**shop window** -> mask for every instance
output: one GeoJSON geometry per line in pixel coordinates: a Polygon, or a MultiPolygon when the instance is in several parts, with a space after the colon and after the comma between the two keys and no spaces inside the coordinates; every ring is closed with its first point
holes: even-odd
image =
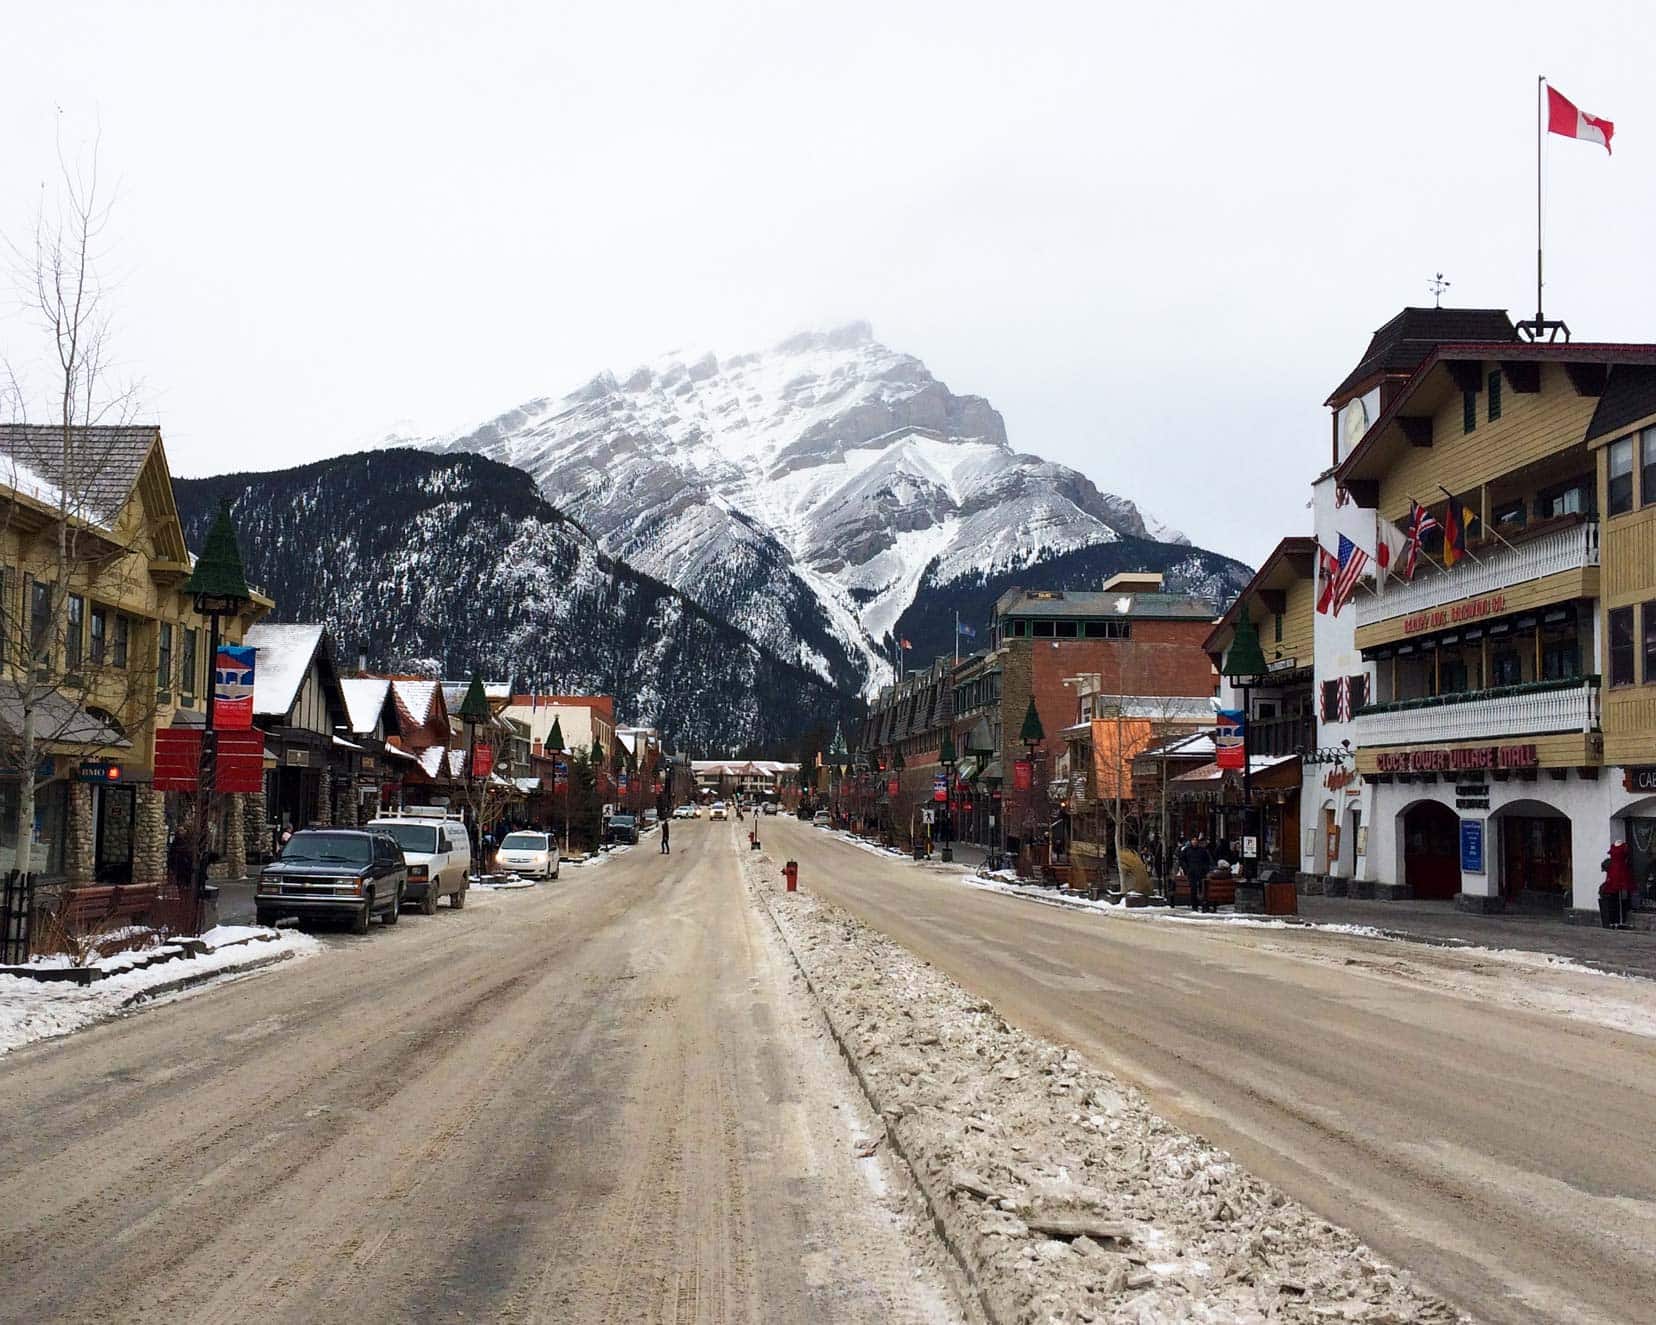
{"type": "Polygon", "coordinates": [[[1501,386],[1501,376],[1499,370],[1494,370],[1488,375],[1487,382],[1488,396],[1487,413],[1488,421],[1492,423],[1496,421],[1501,417],[1502,409],[1501,386]]]}
{"type": "Polygon", "coordinates": [[[157,692],[163,696],[170,694],[173,678],[173,640],[174,628],[171,623],[161,622],[158,629],[157,670],[156,676],[157,692]]]}
{"type": "Polygon", "coordinates": [[[1052,638],[1055,633],[1053,620],[1038,620],[1033,623],[1033,638],[1052,638]]]}
{"type": "Polygon", "coordinates": [[[1634,684],[1634,667],[1635,645],[1633,607],[1612,609],[1609,613],[1609,633],[1610,685],[1615,686],[1634,684]]]}
{"type": "Polygon", "coordinates": [[[78,595],[69,595],[67,600],[65,634],[65,667],[71,673],[79,670],[82,660],[85,623],[85,599],[78,595]]]}
{"type": "Polygon", "coordinates": [[[1054,623],[1056,637],[1073,639],[1077,637],[1077,623],[1072,620],[1065,620],[1054,623]]]}
{"type": "Polygon", "coordinates": [[[1644,429],[1640,434],[1640,503],[1645,506],[1656,505],[1656,427],[1644,429]]]}
{"type": "Polygon", "coordinates": [[[1642,679],[1645,684],[1656,684],[1656,600],[1645,601],[1641,608],[1641,613],[1643,632],[1643,670],[1642,679]]]}
{"type": "Polygon", "coordinates": [[[1608,491],[1608,515],[1613,516],[1625,513],[1633,508],[1633,437],[1627,437],[1614,442],[1607,448],[1609,474],[1608,491]]]}
{"type": "Polygon", "coordinates": [[[198,640],[199,632],[193,628],[187,628],[182,631],[182,644],[180,670],[180,688],[183,695],[193,698],[197,690],[198,652],[198,640]]]}
{"type": "Polygon", "coordinates": [[[101,607],[93,607],[90,619],[90,643],[89,654],[92,665],[100,666],[106,661],[108,625],[108,609],[101,607]]]}
{"type": "Polygon", "coordinates": [[[1467,389],[1463,394],[1463,434],[1468,434],[1475,430],[1477,423],[1477,392],[1467,389]]]}
{"type": "Polygon", "coordinates": [[[122,613],[115,616],[112,654],[111,659],[114,666],[122,668],[127,667],[131,632],[131,619],[122,613]]]}

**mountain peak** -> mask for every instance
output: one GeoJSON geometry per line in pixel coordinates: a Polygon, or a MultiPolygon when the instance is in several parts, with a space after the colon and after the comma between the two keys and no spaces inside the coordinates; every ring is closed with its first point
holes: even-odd
{"type": "Polygon", "coordinates": [[[833,328],[801,332],[782,341],[775,346],[775,351],[782,354],[793,355],[825,350],[853,349],[875,343],[872,325],[867,320],[855,320],[833,328]]]}

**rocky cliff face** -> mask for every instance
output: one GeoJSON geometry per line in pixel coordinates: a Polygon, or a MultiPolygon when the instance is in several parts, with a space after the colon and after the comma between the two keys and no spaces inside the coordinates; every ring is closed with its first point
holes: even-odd
{"type": "Polygon", "coordinates": [[[878,343],[866,323],[796,336],[768,351],[729,358],[667,356],[619,378],[606,372],[565,396],[534,400],[464,434],[429,443],[440,452],[476,452],[530,472],[548,501],[580,521],[607,551],[685,593],[776,655],[848,690],[864,690],[880,681],[882,640],[913,613],[936,613],[950,587],[1020,575],[1036,581],[1045,562],[1128,540],[1117,556],[1169,568],[1173,588],[1230,590],[1246,580],[1246,567],[1190,547],[1183,535],[1145,517],[1129,499],[1101,491],[1080,472],[1012,450],[1001,415],[983,397],[954,394],[915,358],[878,343]]]}
{"type": "MultiPolygon", "coordinates": [[[[478,456],[389,450],[353,455],[285,471],[174,481],[178,505],[191,546],[198,550],[221,497],[231,498],[250,579],[273,594],[281,620],[326,622],[335,638],[341,663],[352,665],[360,652],[377,669],[411,658],[436,658],[448,676],[483,673],[547,693],[614,693],[622,720],[658,726],[682,749],[774,743],[839,717],[847,698],[816,672],[777,657],[708,609],[603,551],[591,534],[549,504],[522,473],[478,456]]],[[[756,560],[771,555],[755,533],[756,560]]]]}

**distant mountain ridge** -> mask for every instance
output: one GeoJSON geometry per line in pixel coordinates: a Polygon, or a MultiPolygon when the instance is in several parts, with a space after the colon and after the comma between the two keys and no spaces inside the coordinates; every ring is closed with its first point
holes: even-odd
{"type": "Polygon", "coordinates": [[[365,654],[371,667],[386,668],[408,658],[435,658],[450,677],[481,669],[487,676],[548,693],[614,693],[623,720],[659,726],[679,748],[712,749],[774,744],[841,717],[850,699],[820,675],[774,656],[702,606],[601,550],[588,531],[549,504],[521,472],[476,455],[392,449],[350,455],[282,471],[174,480],[176,499],[190,546],[198,551],[221,498],[230,498],[250,579],[273,594],[279,620],[325,622],[335,638],[343,667],[365,654]]]}
{"type": "Polygon", "coordinates": [[[979,605],[984,586],[1019,576],[1038,584],[1046,564],[1092,550],[1098,564],[1166,569],[1170,586],[1221,602],[1247,582],[1248,567],[1203,549],[1073,469],[1012,450],[1001,415],[982,396],[953,394],[919,359],[879,344],[865,322],[789,338],[763,353],[663,357],[620,378],[604,371],[567,395],[534,399],[468,432],[426,442],[434,451],[482,454],[531,473],[548,501],[583,524],[605,550],[688,595],[770,651],[844,690],[868,692],[883,680],[886,637],[962,607],[961,594],[979,605]]]}

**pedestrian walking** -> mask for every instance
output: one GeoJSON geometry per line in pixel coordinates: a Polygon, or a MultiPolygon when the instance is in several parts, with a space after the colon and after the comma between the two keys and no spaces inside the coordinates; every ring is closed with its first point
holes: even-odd
{"type": "Polygon", "coordinates": [[[1199,832],[1192,839],[1183,856],[1181,863],[1191,888],[1191,906],[1193,910],[1207,911],[1207,880],[1214,867],[1213,857],[1206,844],[1205,836],[1199,832]]]}
{"type": "Polygon", "coordinates": [[[660,835],[661,833],[660,854],[670,854],[670,826],[668,820],[664,819],[661,822],[660,835]]]}
{"type": "Polygon", "coordinates": [[[1601,923],[1604,928],[1623,929],[1628,927],[1628,916],[1634,891],[1633,873],[1628,844],[1624,841],[1617,841],[1611,844],[1609,854],[1603,862],[1605,878],[1599,891],[1601,923]]]}

